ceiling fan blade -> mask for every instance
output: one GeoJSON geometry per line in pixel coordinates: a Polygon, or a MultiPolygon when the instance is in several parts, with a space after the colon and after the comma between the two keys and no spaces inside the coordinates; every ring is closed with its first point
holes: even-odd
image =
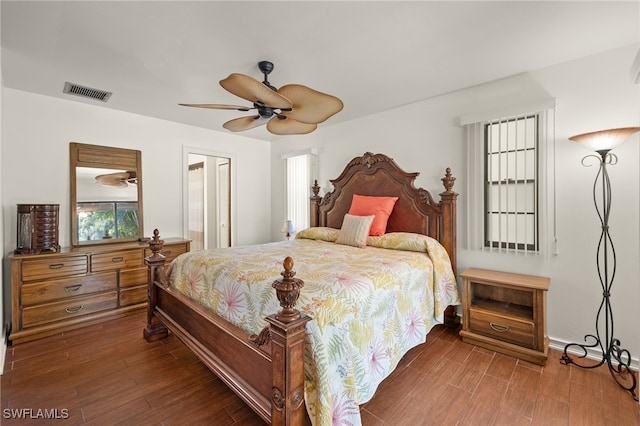
{"type": "Polygon", "coordinates": [[[214,109],[229,110],[248,111],[254,108],[251,107],[225,104],[194,104],[180,103],[177,105],[183,106],[203,108],[214,109]]]}
{"type": "Polygon", "coordinates": [[[293,102],[293,111],[285,113],[287,116],[303,123],[321,123],[333,115],[342,110],[343,104],[341,100],[334,96],[323,93],[299,84],[291,84],[281,87],[277,92],[293,102]]]}
{"type": "Polygon", "coordinates": [[[128,172],[117,172],[113,173],[98,175],[94,177],[97,183],[103,186],[118,187],[126,187],[129,185],[126,181],[130,176],[128,172]]]}
{"type": "Polygon", "coordinates": [[[292,108],[292,102],[284,96],[279,94],[253,78],[242,74],[233,73],[228,77],[220,81],[220,85],[225,89],[231,93],[253,103],[260,102],[269,107],[279,109],[287,109],[292,108]]]}
{"type": "Polygon", "coordinates": [[[259,115],[253,115],[251,116],[241,117],[227,121],[223,125],[224,128],[231,131],[236,132],[247,130],[266,124],[272,117],[263,117],[259,115]]]}
{"type": "Polygon", "coordinates": [[[281,119],[277,116],[271,119],[267,125],[267,130],[272,133],[278,135],[285,135],[306,134],[312,132],[317,128],[317,124],[313,123],[304,123],[291,118],[288,114],[290,113],[281,113],[286,118],[281,119]]]}

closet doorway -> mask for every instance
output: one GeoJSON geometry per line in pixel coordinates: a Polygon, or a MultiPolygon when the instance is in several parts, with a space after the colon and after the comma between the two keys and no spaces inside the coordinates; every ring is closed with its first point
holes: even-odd
{"type": "Polygon", "coordinates": [[[191,149],[184,152],[186,168],[185,209],[185,237],[191,240],[191,250],[195,250],[230,247],[232,243],[231,200],[231,181],[232,159],[222,154],[213,154],[191,149]]]}

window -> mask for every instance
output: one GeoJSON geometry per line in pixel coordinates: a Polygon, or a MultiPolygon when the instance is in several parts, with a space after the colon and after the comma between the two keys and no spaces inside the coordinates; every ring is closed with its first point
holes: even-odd
{"type": "Polygon", "coordinates": [[[485,216],[484,237],[484,247],[538,251],[538,126],[539,118],[536,114],[496,121],[485,124],[485,148],[486,162],[484,177],[484,212],[485,216]]]}
{"type": "Polygon", "coordinates": [[[138,221],[138,202],[122,201],[124,202],[78,202],[78,241],[89,241],[116,238],[137,238],[139,234],[138,221]]]}
{"type": "Polygon", "coordinates": [[[286,187],[286,216],[283,220],[291,220],[296,231],[298,231],[309,227],[310,205],[311,188],[313,176],[315,175],[315,153],[312,150],[308,151],[295,153],[283,156],[285,163],[286,187]]]}
{"type": "Polygon", "coordinates": [[[466,243],[467,249],[539,254],[557,253],[557,243],[555,219],[555,100],[547,99],[533,104],[516,107],[505,111],[483,113],[472,116],[461,117],[461,125],[465,126],[467,149],[467,180],[468,200],[466,212],[466,243]]]}

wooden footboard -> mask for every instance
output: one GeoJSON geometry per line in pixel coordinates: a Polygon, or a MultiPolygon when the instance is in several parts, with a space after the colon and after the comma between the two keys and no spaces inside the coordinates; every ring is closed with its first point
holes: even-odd
{"type": "Polygon", "coordinates": [[[266,318],[269,324],[259,335],[251,335],[174,290],[169,286],[164,266],[165,258],[160,252],[163,244],[156,229],[150,245],[153,255],[145,259],[148,266],[149,292],[148,322],[143,334],[148,342],[166,337],[169,330],[173,333],[261,417],[271,425],[301,425],[310,424],[304,404],[304,362],[305,324],[311,319],[294,308],[304,281],[294,278],[292,258],[285,259],[282,277],[273,283],[283,310],[266,318]]]}

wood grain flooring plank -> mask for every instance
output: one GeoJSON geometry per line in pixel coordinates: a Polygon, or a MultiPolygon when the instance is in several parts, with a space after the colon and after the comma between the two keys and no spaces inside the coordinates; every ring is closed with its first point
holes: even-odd
{"type": "Polygon", "coordinates": [[[537,397],[537,393],[540,381],[541,372],[529,368],[518,363],[515,368],[506,393],[503,400],[503,404],[508,406],[513,410],[523,415],[528,418],[532,418],[536,403],[537,397]]]}
{"type": "Polygon", "coordinates": [[[493,425],[498,416],[500,406],[509,384],[507,381],[488,375],[484,375],[475,389],[466,408],[461,413],[458,424],[465,425],[493,425]]]}
{"type": "Polygon", "coordinates": [[[517,363],[517,359],[512,357],[496,353],[487,369],[486,373],[495,377],[508,381],[511,379],[517,363]]]}
{"type": "Polygon", "coordinates": [[[532,426],[567,426],[569,423],[569,407],[568,400],[565,402],[553,396],[544,394],[539,394],[536,402],[536,406],[532,422],[532,426]]]}

